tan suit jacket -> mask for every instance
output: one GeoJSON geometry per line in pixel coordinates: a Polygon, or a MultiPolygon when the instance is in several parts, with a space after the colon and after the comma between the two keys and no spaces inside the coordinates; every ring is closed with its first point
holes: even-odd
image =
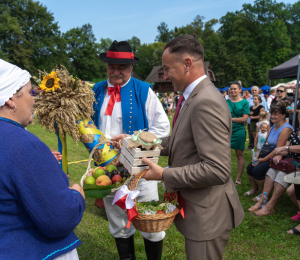
{"type": "Polygon", "coordinates": [[[180,191],[184,201],[185,220],[178,214],[175,224],[180,233],[189,239],[199,241],[211,240],[236,227],[242,222],[244,216],[244,212],[238,197],[237,191],[231,178],[231,150],[230,146],[232,123],[230,112],[227,104],[224,98],[208,78],[204,78],[195,88],[192,92],[182,108],[178,117],[171,136],[164,138],[162,145],[164,148],[161,155],[165,155],[169,156],[169,168],[163,171],[163,179],[166,186],[167,192],[180,191]]]}

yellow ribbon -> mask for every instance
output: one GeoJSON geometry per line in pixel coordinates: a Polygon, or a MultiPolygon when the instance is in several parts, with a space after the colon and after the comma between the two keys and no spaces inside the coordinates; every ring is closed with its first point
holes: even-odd
{"type": "Polygon", "coordinates": [[[114,148],[113,150],[109,152],[110,146],[109,146],[106,144],[105,144],[102,151],[100,164],[102,164],[114,158],[118,153],[114,148]]]}
{"type": "Polygon", "coordinates": [[[90,120],[86,119],[80,122],[78,126],[79,126],[79,133],[82,134],[98,134],[102,136],[104,136],[105,140],[107,140],[103,134],[99,129],[91,128],[86,128],[86,124],[87,125],[89,121],[90,120]]]}
{"type": "MultiPolygon", "coordinates": [[[[96,160],[95,162],[99,165],[100,165],[109,161],[115,157],[119,153],[114,149],[109,152],[110,146],[109,147],[106,143],[102,149],[101,160],[99,164],[96,160]]],[[[83,120],[79,123],[79,133],[82,134],[98,134],[104,137],[107,142],[107,139],[99,129],[91,128],[86,128],[87,123],[88,125],[89,120],[87,119],[83,120]]]]}

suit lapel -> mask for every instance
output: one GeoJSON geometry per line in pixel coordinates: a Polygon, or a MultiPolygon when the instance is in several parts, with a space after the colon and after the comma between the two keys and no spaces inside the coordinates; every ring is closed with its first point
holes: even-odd
{"type": "Polygon", "coordinates": [[[212,83],[208,78],[205,78],[197,85],[189,96],[181,110],[179,114],[172,132],[169,144],[169,166],[170,164],[171,152],[174,139],[181,120],[191,102],[193,101],[193,97],[198,94],[198,92],[206,86],[212,83]]]}

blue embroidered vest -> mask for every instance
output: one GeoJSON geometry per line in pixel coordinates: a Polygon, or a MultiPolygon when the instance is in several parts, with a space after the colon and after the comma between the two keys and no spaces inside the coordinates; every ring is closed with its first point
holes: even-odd
{"type": "MultiPolygon", "coordinates": [[[[150,85],[146,83],[131,77],[130,81],[123,87],[122,86],[120,91],[121,97],[122,116],[123,124],[123,133],[129,134],[133,134],[133,131],[137,131],[141,129],[146,129],[148,132],[148,120],[146,114],[146,110],[145,106],[147,98],[150,85]]],[[[94,87],[95,97],[96,101],[93,106],[95,113],[92,119],[99,130],[100,120],[100,113],[107,87],[107,81],[103,81],[95,84],[94,87]]]]}

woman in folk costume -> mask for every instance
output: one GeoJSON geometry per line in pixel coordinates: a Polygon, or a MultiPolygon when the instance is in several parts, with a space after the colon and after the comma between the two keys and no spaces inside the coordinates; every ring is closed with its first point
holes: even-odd
{"type": "MultiPolygon", "coordinates": [[[[96,102],[94,105],[95,114],[93,119],[96,126],[107,138],[111,138],[117,135],[125,133],[130,135],[141,129],[145,129],[160,138],[164,137],[169,135],[170,129],[169,121],[158,98],[152,90],[150,84],[144,82],[131,77],[131,73],[133,68],[133,64],[138,62],[139,58],[135,57],[128,42],[124,41],[119,42],[114,41],[106,53],[101,53],[100,58],[103,62],[107,63],[107,71],[108,79],[94,85],[94,89],[96,102]]],[[[128,219],[125,211],[116,205],[112,205],[114,195],[109,195],[103,199],[107,216],[109,221],[109,227],[111,234],[115,239],[120,259],[135,259],[134,242],[134,236],[135,230],[133,226],[128,229],[126,227],[128,219]]],[[[161,259],[163,239],[166,232],[152,233],[141,232],[144,238],[147,259],[161,259]]],[[[138,188],[141,192],[137,200],[142,201],[158,200],[157,181],[149,182],[143,180],[139,182],[138,188]]]]}
{"type": "Polygon", "coordinates": [[[73,231],[80,222],[85,208],[84,193],[78,183],[69,188],[69,181],[66,175],[61,169],[57,161],[48,147],[35,136],[24,128],[33,121],[32,112],[34,101],[30,93],[32,89],[30,81],[31,76],[28,72],[0,59],[0,162],[1,166],[0,187],[0,259],[43,259],[78,260],[78,255],[76,249],[81,243],[73,231]]]}

